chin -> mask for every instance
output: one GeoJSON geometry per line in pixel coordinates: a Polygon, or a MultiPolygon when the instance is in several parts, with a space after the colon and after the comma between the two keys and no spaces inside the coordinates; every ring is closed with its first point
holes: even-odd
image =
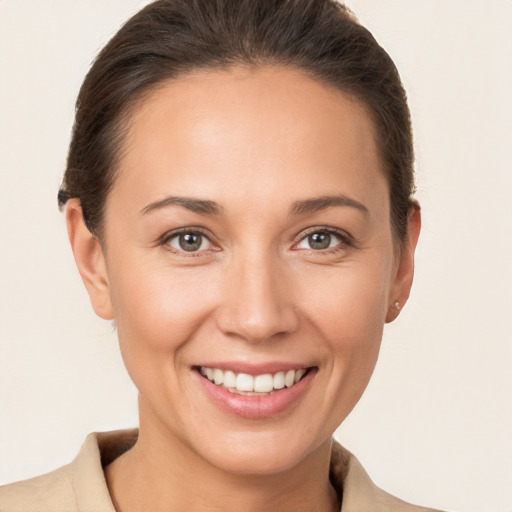
{"type": "Polygon", "coordinates": [[[225,436],[217,441],[213,439],[205,439],[206,442],[199,446],[195,443],[194,450],[209,464],[225,472],[242,476],[256,475],[263,476],[269,476],[288,471],[299,465],[303,459],[326,443],[327,449],[330,450],[331,438],[328,434],[324,441],[309,440],[297,434],[298,428],[291,434],[282,432],[276,433],[265,431],[253,432],[232,432],[229,436],[225,436]]]}

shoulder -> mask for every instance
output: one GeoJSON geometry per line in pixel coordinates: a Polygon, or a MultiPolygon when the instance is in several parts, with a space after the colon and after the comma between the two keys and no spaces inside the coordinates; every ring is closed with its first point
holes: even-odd
{"type": "Polygon", "coordinates": [[[89,434],[75,459],[69,464],[54,471],[41,476],[0,487],[0,512],[78,512],[83,511],[106,512],[115,512],[108,490],[102,467],[133,446],[139,432],[135,430],[118,431],[89,434]]]}
{"type": "Polygon", "coordinates": [[[10,484],[0,487],[0,512],[47,512],[59,510],[65,510],[68,512],[78,511],[73,488],[71,465],[66,465],[50,473],[26,480],[10,484]]]}
{"type": "Polygon", "coordinates": [[[442,512],[440,511],[411,504],[389,494],[375,485],[358,460],[355,456],[336,442],[334,441],[331,458],[331,480],[336,487],[342,489],[343,496],[341,512],[365,512],[369,511],[376,512],[442,512]]]}

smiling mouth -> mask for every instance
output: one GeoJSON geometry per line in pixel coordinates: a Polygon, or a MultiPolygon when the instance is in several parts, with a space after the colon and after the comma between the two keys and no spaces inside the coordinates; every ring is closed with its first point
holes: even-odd
{"type": "Polygon", "coordinates": [[[197,371],[205,378],[214,384],[235,394],[253,396],[262,396],[271,395],[283,389],[292,387],[303,379],[312,368],[302,368],[257,375],[252,375],[244,373],[236,373],[232,371],[201,366],[197,367],[197,371]]]}

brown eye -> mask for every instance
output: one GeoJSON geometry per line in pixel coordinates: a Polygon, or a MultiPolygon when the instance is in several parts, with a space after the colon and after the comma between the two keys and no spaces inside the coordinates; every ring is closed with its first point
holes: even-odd
{"type": "Polygon", "coordinates": [[[329,248],[331,243],[331,235],[327,233],[323,232],[313,233],[308,236],[308,240],[309,246],[313,249],[317,250],[321,250],[329,248]]]}
{"type": "Polygon", "coordinates": [[[199,234],[188,233],[182,234],[178,237],[180,247],[186,251],[197,251],[201,247],[202,241],[202,236],[199,234]]]}
{"type": "Polygon", "coordinates": [[[328,230],[319,230],[317,231],[313,231],[303,237],[296,246],[297,249],[302,249],[318,251],[323,251],[325,250],[348,245],[347,241],[342,234],[338,234],[337,232],[328,230]]]}
{"type": "Polygon", "coordinates": [[[190,231],[191,232],[185,232],[179,233],[168,238],[167,243],[173,248],[179,251],[190,252],[196,252],[207,249],[211,245],[209,241],[202,233],[190,231]]]}

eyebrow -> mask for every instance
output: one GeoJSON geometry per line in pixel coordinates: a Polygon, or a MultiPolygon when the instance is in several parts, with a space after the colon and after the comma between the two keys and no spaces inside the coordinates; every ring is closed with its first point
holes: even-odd
{"type": "Polygon", "coordinates": [[[368,208],[360,202],[344,195],[336,195],[334,196],[323,196],[316,198],[308,199],[295,202],[292,208],[292,213],[298,215],[307,213],[311,213],[323,210],[327,208],[339,206],[344,207],[351,207],[357,209],[366,215],[370,214],[368,208]]]}
{"type": "MultiPolygon", "coordinates": [[[[140,211],[141,215],[145,215],[153,211],[173,206],[179,206],[202,215],[222,215],[223,209],[217,202],[186,197],[170,196],[161,200],[153,202],[146,206],[140,211]]],[[[291,210],[293,214],[298,215],[320,211],[327,208],[334,207],[350,207],[355,208],[366,214],[369,214],[368,208],[358,201],[343,195],[337,195],[335,196],[325,196],[297,201],[293,205],[291,210]]]]}
{"type": "Polygon", "coordinates": [[[213,201],[184,197],[170,196],[161,200],[153,202],[146,206],[140,211],[141,215],[145,215],[153,211],[173,206],[179,206],[187,209],[195,213],[203,215],[220,215],[223,211],[222,207],[213,201]]]}

